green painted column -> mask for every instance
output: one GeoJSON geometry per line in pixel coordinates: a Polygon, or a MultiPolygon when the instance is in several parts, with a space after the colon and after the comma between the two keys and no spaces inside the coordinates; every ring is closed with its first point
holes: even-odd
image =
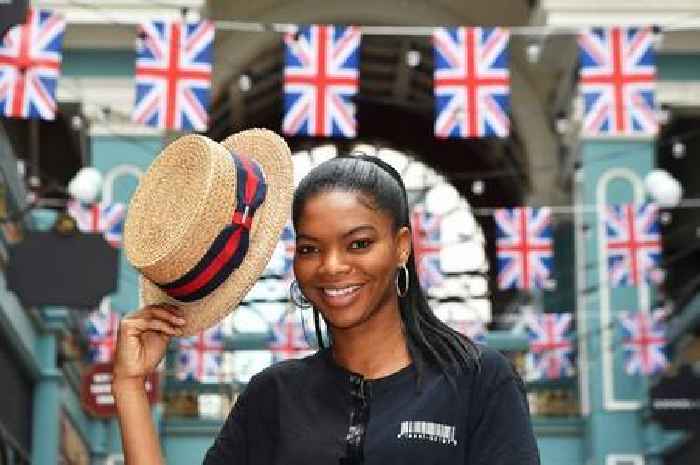
{"type": "Polygon", "coordinates": [[[581,151],[582,166],[577,175],[577,205],[584,205],[576,216],[576,244],[578,277],[577,288],[577,316],[579,340],[579,366],[582,407],[586,420],[586,463],[598,465],[615,465],[619,463],[641,465],[650,462],[643,456],[650,447],[648,429],[643,418],[643,410],[647,402],[648,378],[639,375],[631,376],[624,372],[623,355],[618,319],[622,311],[648,311],[654,301],[654,289],[645,283],[632,287],[612,287],[608,280],[607,261],[602,207],[607,204],[641,203],[646,200],[642,179],[653,166],[654,145],[652,140],[602,139],[583,141],[581,151]]]}
{"type": "Polygon", "coordinates": [[[61,391],[63,387],[63,376],[56,365],[57,343],[57,335],[55,331],[50,330],[38,336],[36,351],[40,368],[40,377],[35,386],[33,402],[32,425],[32,442],[31,459],[33,465],[54,465],[59,462],[60,427],[59,420],[61,404],[61,391]]]}

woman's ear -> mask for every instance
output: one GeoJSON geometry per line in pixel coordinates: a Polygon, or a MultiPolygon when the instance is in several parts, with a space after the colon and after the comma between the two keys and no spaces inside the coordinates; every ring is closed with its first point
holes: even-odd
{"type": "Polygon", "coordinates": [[[397,255],[398,265],[406,264],[410,255],[412,245],[411,230],[406,226],[402,226],[397,233],[396,241],[397,245],[397,255]]]}

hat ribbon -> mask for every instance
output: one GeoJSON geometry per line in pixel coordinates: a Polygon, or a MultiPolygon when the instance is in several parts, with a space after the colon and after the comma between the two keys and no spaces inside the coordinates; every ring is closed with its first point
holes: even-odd
{"type": "Polygon", "coordinates": [[[243,261],[248,251],[250,230],[255,212],[265,199],[267,188],[261,166],[256,161],[232,152],[232,156],[236,172],[236,207],[229,224],[220,232],[199,262],[189,271],[173,282],[164,284],[156,284],[169,296],[181,302],[192,302],[203,298],[211,293],[220,286],[243,261]]]}

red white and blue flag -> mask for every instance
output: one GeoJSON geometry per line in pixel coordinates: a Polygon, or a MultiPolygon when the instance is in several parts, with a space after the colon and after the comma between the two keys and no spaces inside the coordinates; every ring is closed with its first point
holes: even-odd
{"type": "Polygon", "coordinates": [[[0,45],[0,115],[16,118],[54,120],[56,111],[56,91],[62,57],[62,45],[65,26],[65,21],[61,15],[50,11],[29,8],[27,14],[26,23],[11,27],[2,38],[0,45]]]}
{"type": "Polygon", "coordinates": [[[197,335],[186,338],[181,338],[178,343],[178,352],[176,362],[176,379],[183,381],[194,381],[202,383],[215,383],[225,381],[224,364],[224,337],[221,325],[216,325],[201,332],[197,335]]]}
{"type": "Polygon", "coordinates": [[[508,43],[510,38],[508,30],[500,28],[465,27],[435,28],[433,38],[435,65],[434,78],[435,112],[434,132],[438,138],[462,138],[507,137],[509,133],[510,84],[508,43]]]}
{"type": "Polygon", "coordinates": [[[108,300],[104,300],[99,308],[89,313],[85,323],[85,329],[88,341],[88,357],[90,363],[104,363],[112,361],[115,349],[120,318],[118,313],[112,310],[108,300]]]}
{"type": "Polygon", "coordinates": [[[479,319],[449,319],[444,322],[453,329],[467,337],[472,341],[483,345],[486,344],[486,334],[487,330],[483,321],[479,319]]]}
{"type": "Polygon", "coordinates": [[[135,71],[136,93],[135,106],[132,113],[132,120],[137,123],[165,129],[202,131],[207,129],[210,94],[214,31],[213,23],[205,20],[186,24],[179,20],[172,21],[150,21],[141,24],[141,38],[138,42],[135,71]]]}
{"type": "Polygon", "coordinates": [[[284,312],[280,319],[272,325],[272,339],[269,345],[269,349],[273,355],[273,361],[276,362],[284,360],[301,358],[311,354],[313,350],[309,344],[301,319],[298,312],[284,312]]]}
{"type": "Polygon", "coordinates": [[[608,257],[609,282],[613,287],[630,286],[636,286],[644,280],[650,283],[659,283],[662,278],[662,273],[659,267],[661,254],[661,235],[660,224],[658,220],[658,207],[651,203],[645,203],[636,208],[633,204],[606,206],[605,213],[606,246],[608,257]]]}
{"type": "Polygon", "coordinates": [[[422,205],[418,205],[413,208],[411,216],[412,230],[412,247],[419,278],[422,287],[427,290],[433,287],[438,287],[443,283],[444,277],[442,272],[440,263],[441,241],[441,216],[427,211],[422,205]]]}
{"type": "Polygon", "coordinates": [[[594,28],[578,37],[580,65],[580,88],[584,103],[583,132],[587,135],[627,135],[656,134],[658,126],[655,110],[655,98],[654,94],[656,67],[652,29],[648,27],[610,28],[594,28]]]}
{"type": "Polygon", "coordinates": [[[523,207],[496,210],[494,217],[497,228],[497,238],[496,243],[498,270],[498,283],[499,289],[519,288],[520,289],[547,288],[552,269],[553,255],[553,245],[550,209],[545,207],[537,208],[523,207]]]}
{"type": "Polygon", "coordinates": [[[626,373],[630,375],[640,374],[651,375],[661,372],[668,366],[668,360],[666,352],[665,319],[665,311],[657,310],[650,313],[643,312],[622,312],[619,317],[623,334],[624,360],[626,373]]]}
{"type": "Polygon", "coordinates": [[[528,379],[534,380],[547,379],[555,379],[573,375],[573,345],[567,334],[570,328],[572,317],[571,313],[547,313],[529,315],[525,326],[529,342],[530,349],[526,357],[528,379]]]}
{"type": "Polygon", "coordinates": [[[67,213],[76,220],[78,230],[88,233],[102,233],[106,240],[114,247],[121,247],[122,238],[125,214],[125,206],[120,203],[116,203],[110,204],[102,202],[98,202],[91,204],[84,204],[76,200],[70,200],[67,205],[67,213]]]}
{"type": "Polygon", "coordinates": [[[269,262],[264,274],[269,275],[275,275],[280,277],[285,280],[290,281],[293,279],[293,261],[295,253],[296,245],[294,230],[292,224],[288,223],[284,227],[277,245],[269,262]]]}
{"type": "Polygon", "coordinates": [[[283,130],[287,135],[310,136],[323,136],[353,138],[356,134],[355,106],[352,100],[359,88],[359,49],[361,38],[360,28],[352,26],[312,25],[299,27],[297,33],[285,35],[284,107],[283,130]]]}

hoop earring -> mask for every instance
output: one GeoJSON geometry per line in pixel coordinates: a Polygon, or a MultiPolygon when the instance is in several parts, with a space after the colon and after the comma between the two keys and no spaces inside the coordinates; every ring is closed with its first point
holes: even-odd
{"type": "Polygon", "coordinates": [[[400,297],[404,297],[407,295],[410,285],[409,273],[406,264],[404,263],[399,268],[396,274],[396,285],[397,295],[400,297]],[[405,286],[403,290],[400,287],[399,281],[400,271],[403,271],[404,276],[405,286]]]}
{"type": "Polygon", "coordinates": [[[289,293],[290,295],[290,299],[295,306],[302,309],[310,307],[311,305],[310,301],[305,297],[297,281],[293,280],[290,285],[289,293]]]}

